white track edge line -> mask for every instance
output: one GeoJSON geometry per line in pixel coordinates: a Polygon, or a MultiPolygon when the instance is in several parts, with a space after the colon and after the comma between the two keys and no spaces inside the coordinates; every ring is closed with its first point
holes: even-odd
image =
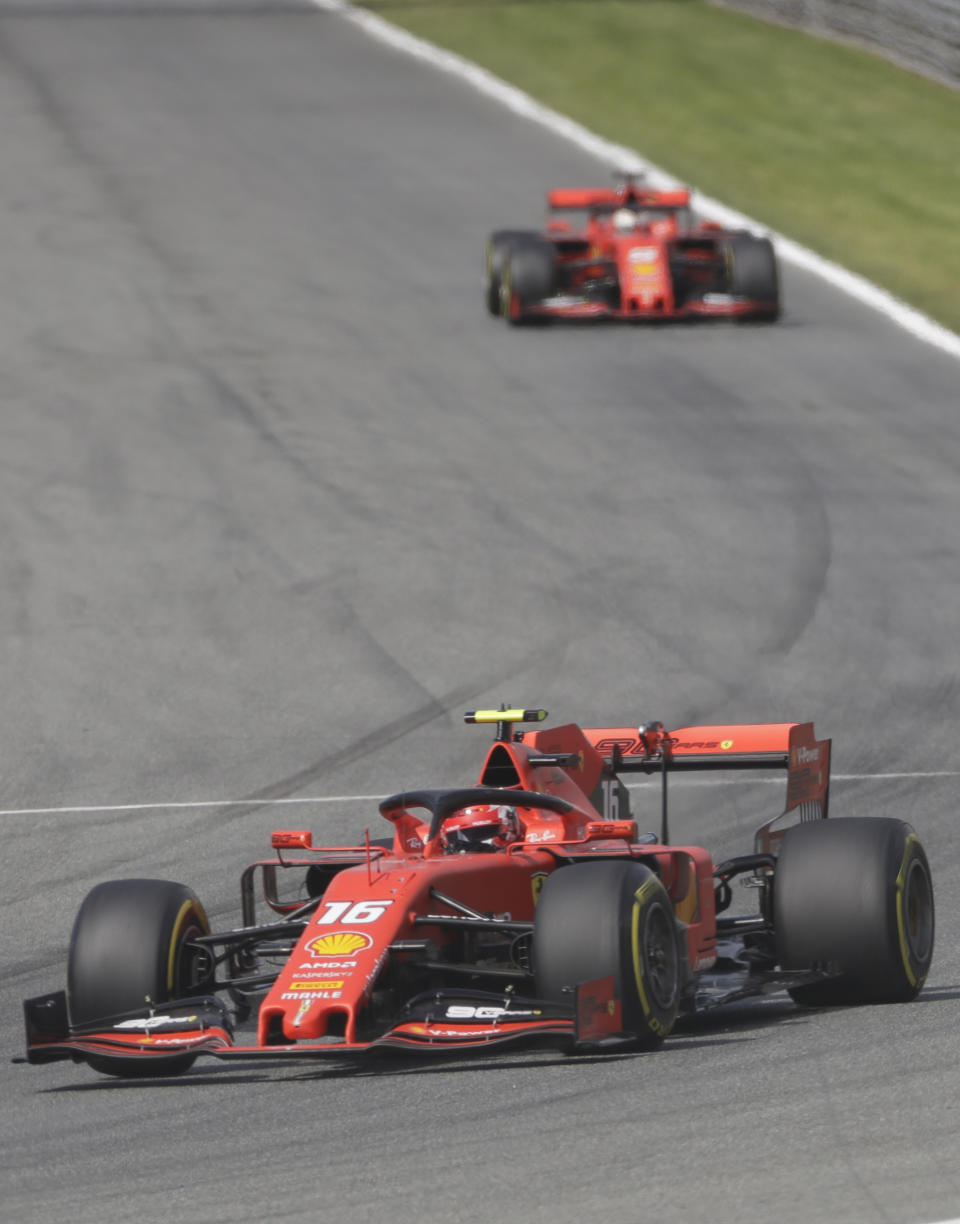
{"type": "MultiPolygon", "coordinates": [[[[515,113],[542,126],[607,163],[621,169],[642,170],[653,185],[668,188],[682,185],[679,181],[632,149],[606,140],[575,121],[539,103],[529,95],[455,53],[440,48],[396,26],[368,10],[359,9],[343,0],[310,0],[317,9],[339,14],[369,35],[399,51],[408,54],[458,78],[515,113]]],[[[848,296],[872,308],[915,337],[960,360],[960,337],[882,288],[775,231],[771,231],[753,219],[693,189],[692,205],[730,227],[765,231],[775,243],[781,259],[816,276],[848,296]]]]}
{"type": "MultiPolygon", "coordinates": [[[[234,799],[121,803],[105,805],[78,805],[0,809],[0,817],[49,815],[92,814],[162,810],[192,810],[208,808],[325,805],[335,803],[378,802],[388,796],[384,794],[361,795],[312,796],[234,799]]],[[[960,771],[919,771],[915,772],[845,774],[832,775],[831,782],[920,780],[960,777],[960,771]]],[[[761,785],[785,786],[785,778],[741,778],[705,779],[673,778],[672,787],[707,787],[761,785]]],[[[626,784],[629,790],[661,786],[660,778],[652,778],[626,784]]]]}

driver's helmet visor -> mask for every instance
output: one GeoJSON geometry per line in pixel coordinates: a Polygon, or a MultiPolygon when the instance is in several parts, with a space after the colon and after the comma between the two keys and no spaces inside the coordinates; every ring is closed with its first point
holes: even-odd
{"type": "Polygon", "coordinates": [[[449,853],[496,850],[519,838],[519,830],[515,809],[505,806],[479,806],[474,808],[468,808],[448,819],[443,827],[443,842],[445,850],[449,853]]]}

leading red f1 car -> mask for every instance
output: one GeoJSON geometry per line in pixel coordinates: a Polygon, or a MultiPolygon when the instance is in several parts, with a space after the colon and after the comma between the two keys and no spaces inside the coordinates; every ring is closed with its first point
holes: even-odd
{"type": "Polygon", "coordinates": [[[744,230],[730,231],[713,222],[694,220],[688,190],[652,190],[627,175],[621,188],[556,189],[548,194],[549,218],[545,232],[502,229],[491,234],[486,247],[485,296],[488,312],[513,324],[554,319],[623,319],[635,321],[712,317],[773,321],[781,313],[778,268],[772,241],[744,230]],[[556,214],[573,212],[584,218],[576,227],[556,214]]]}
{"type": "Polygon", "coordinates": [[[504,1042],[536,1039],[573,1050],[654,1049],[681,1018],[731,1001],[780,989],[807,1005],[905,1001],[918,995],[929,969],[934,939],[934,899],[927,857],[915,832],[898,818],[828,819],[830,740],[816,740],[812,724],[694,726],[668,731],[659,723],[584,729],[574,724],[518,731],[517,724],[544,721],[545,710],[500,710],[468,713],[467,722],[494,724],[497,730],[475,786],[396,793],[379,804],[392,836],[343,847],[314,847],[309,830],[281,830],[272,835],[275,857],[253,863],[240,878],[242,925],[212,933],[200,900],[183,884],[150,878],[102,882],[87,895],[76,917],[69,949],[67,989],[25,1000],[27,1059],[33,1064],[73,1058],[114,1076],[180,1074],[201,1054],[226,1059],[313,1059],[395,1049],[423,1052],[480,1049],[504,1042]],[[772,770],[786,771],[786,802],[758,829],[751,852],[716,864],[706,849],[669,840],[668,780],[687,770],[772,770]],[[634,774],[660,779],[660,832],[639,832],[624,778],[634,774]],[[738,877],[759,899],[756,914],[728,913],[738,877]]]}

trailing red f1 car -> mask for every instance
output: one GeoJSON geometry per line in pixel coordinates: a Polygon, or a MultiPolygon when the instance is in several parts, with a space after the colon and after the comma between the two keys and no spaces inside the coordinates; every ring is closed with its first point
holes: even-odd
{"type": "Polygon", "coordinates": [[[392,836],[347,847],[314,847],[309,830],[274,832],[275,857],[253,863],[240,878],[242,926],[213,933],[197,896],[180,883],[137,878],[101,883],[88,894],[75,918],[65,989],[25,1001],[28,1062],[73,1059],[120,1077],[178,1074],[202,1054],[228,1060],[325,1058],[393,1048],[420,1052],[474,1050],[503,1042],[536,1039],[571,1049],[655,1048],[679,1019],[733,1000],[784,989],[802,1005],[907,1001],[921,990],[932,958],[935,902],[927,859],[915,832],[900,819],[828,819],[830,740],[816,740],[812,724],[697,726],[668,731],[661,725],[516,730],[517,724],[543,721],[545,710],[500,710],[469,713],[466,722],[494,724],[497,730],[475,786],[396,793],[379,804],[392,836]],[[715,864],[707,850],[669,841],[668,780],[684,770],[785,770],[786,802],[757,832],[750,853],[715,864]],[[660,833],[638,832],[624,776],[653,774],[661,783],[660,833]],[[751,886],[759,902],[756,914],[729,914],[735,878],[751,886]]]}
{"type": "Polygon", "coordinates": [[[546,231],[499,230],[489,237],[486,253],[485,300],[489,312],[514,324],[552,319],[625,319],[633,321],[712,317],[773,321],[780,315],[779,273],[771,240],[692,218],[689,190],[653,190],[640,186],[629,175],[621,189],[557,189],[548,194],[549,219],[546,231]],[[586,214],[577,228],[555,215],[559,212],[586,214]]]}

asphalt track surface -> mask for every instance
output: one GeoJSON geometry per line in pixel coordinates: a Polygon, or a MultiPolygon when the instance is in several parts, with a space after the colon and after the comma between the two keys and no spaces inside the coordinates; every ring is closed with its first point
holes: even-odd
{"type": "MultiPolygon", "coordinates": [[[[4,289],[0,297],[0,629],[2,633],[0,935],[0,1217],[16,1222],[367,1220],[818,1220],[915,1224],[960,1215],[960,906],[958,898],[960,424],[957,363],[804,274],[787,269],[781,325],[511,330],[482,314],[479,263],[488,230],[536,222],[547,186],[604,180],[607,169],[456,82],[373,42],[332,13],[0,14],[0,228],[4,289]],[[938,904],[937,952],[927,990],[911,1006],[806,1012],[776,998],[682,1029],[656,1054],[590,1060],[514,1051],[466,1061],[230,1068],[209,1060],[173,1082],[113,1082],[74,1064],[23,1067],[20,999],[62,985],[72,915],[100,879],[151,874],[192,884],[218,926],[238,921],[238,875],[277,827],[312,827],[319,840],[351,839],[378,819],[369,794],[474,780],[489,733],[461,725],[462,710],[501,701],[546,706],[555,722],[811,720],[834,741],[833,815],[900,815],[915,824],[932,859],[938,904]]],[[[760,781],[676,791],[674,835],[724,854],[743,850],[781,795],[760,781]]]]}

